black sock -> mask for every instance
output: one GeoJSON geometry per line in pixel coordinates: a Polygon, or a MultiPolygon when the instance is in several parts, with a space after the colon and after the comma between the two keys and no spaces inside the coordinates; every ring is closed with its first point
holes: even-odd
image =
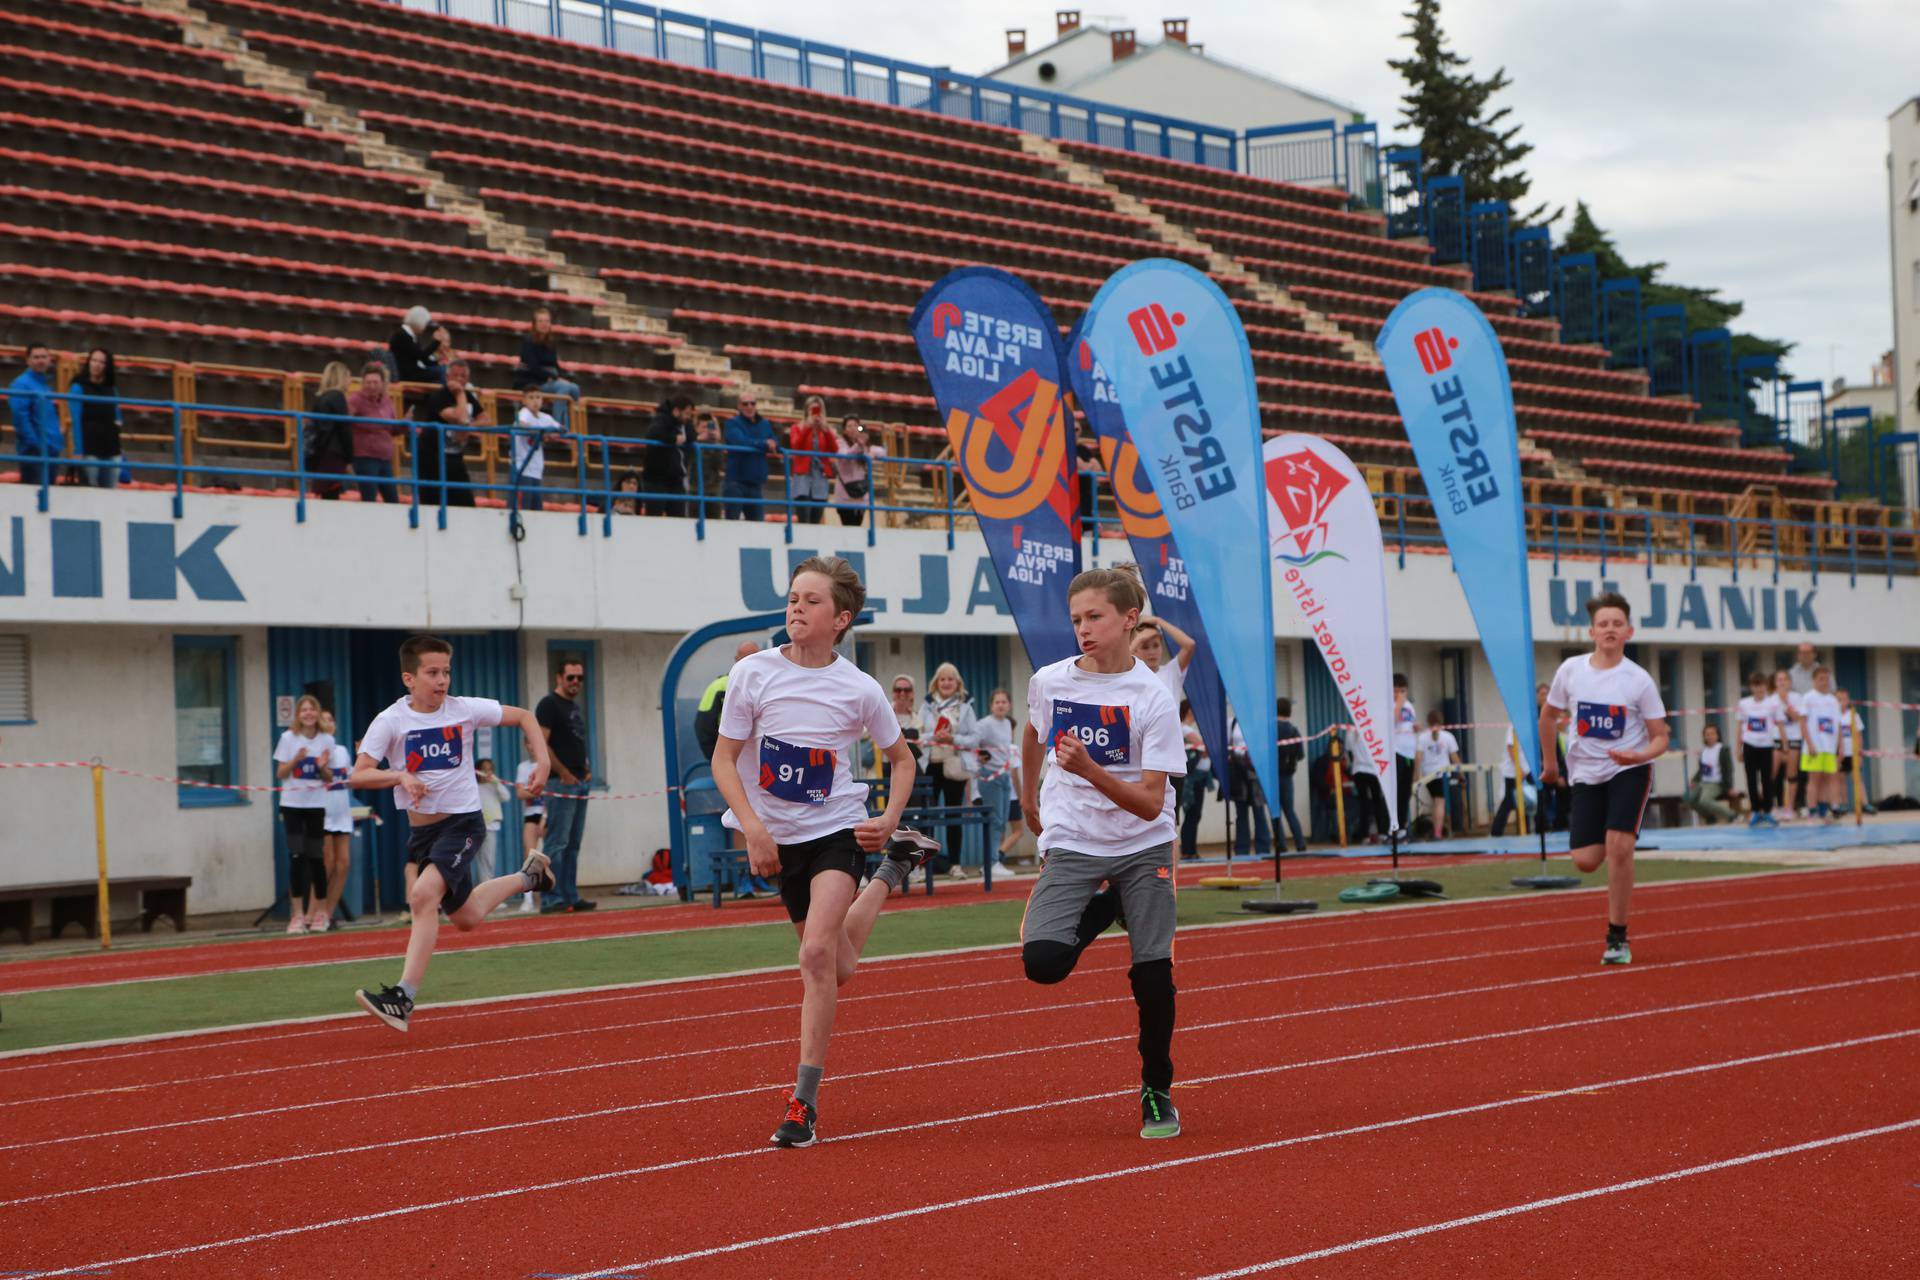
{"type": "Polygon", "coordinates": [[[1610,922],[1607,928],[1607,942],[1610,944],[1627,941],[1627,926],[1623,924],[1614,924],[1610,922]]]}
{"type": "Polygon", "coordinates": [[[1118,887],[1111,885],[1090,900],[1075,928],[1079,945],[1083,949],[1115,923],[1120,913],[1121,897],[1118,887]]]}
{"type": "Polygon", "coordinates": [[[1173,1078],[1173,1066],[1170,1055],[1171,1040],[1175,1025],[1175,988],[1172,977],[1172,962],[1171,958],[1134,964],[1128,972],[1139,1015],[1140,1032],[1138,1046],[1142,1064],[1142,1082],[1144,1086],[1165,1092],[1170,1090],[1173,1078]]]}

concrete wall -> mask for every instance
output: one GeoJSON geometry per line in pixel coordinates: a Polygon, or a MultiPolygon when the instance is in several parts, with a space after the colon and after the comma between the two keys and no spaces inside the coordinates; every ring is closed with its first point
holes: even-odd
{"type": "MultiPolygon", "coordinates": [[[[1892,113],[1889,120],[1889,206],[1895,386],[1898,396],[1898,430],[1920,432],[1920,407],[1915,404],[1920,391],[1920,211],[1908,196],[1920,182],[1920,98],[1911,99],[1892,113]]],[[[1901,448],[1900,470],[1906,490],[1906,506],[1920,508],[1920,476],[1916,476],[1915,452],[1910,445],[1901,448]]]]}

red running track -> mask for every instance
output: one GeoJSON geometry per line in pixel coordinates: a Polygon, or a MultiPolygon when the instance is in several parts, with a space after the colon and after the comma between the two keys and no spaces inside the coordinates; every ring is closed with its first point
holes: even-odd
{"type": "MultiPolygon", "coordinates": [[[[0,964],[0,995],[41,990],[387,958],[403,953],[406,935],[397,929],[348,929],[322,935],[278,935],[214,942],[186,942],[41,958],[18,952],[0,964]]],[[[785,910],[775,896],[732,902],[716,913],[709,898],[686,904],[546,916],[501,909],[480,928],[466,933],[443,927],[436,950],[442,952],[628,936],[684,930],[786,922],[785,910]]],[[[897,895],[888,911],[956,907],[1027,898],[1035,877],[999,881],[990,895],[977,880],[940,880],[931,896],[918,881],[911,893],[897,895]]],[[[1288,859],[1283,875],[1375,874],[1391,865],[1388,858],[1328,858],[1288,859]]],[[[1486,860],[1485,854],[1424,858],[1401,857],[1403,872],[1486,860]]],[[[1182,865],[1178,883],[1193,887],[1201,877],[1224,874],[1222,864],[1182,865]]],[[[1271,878],[1272,860],[1234,862],[1235,874],[1271,878]]],[[[1530,862],[1531,856],[1517,855],[1507,861],[1530,862]]]]}
{"type": "Polygon", "coordinates": [[[1920,1098],[1912,1084],[1920,1026],[1920,869],[1895,868],[1648,887],[1636,899],[1634,967],[1602,971],[1595,899],[1547,898],[1187,933],[1179,948],[1182,1138],[1140,1142],[1124,944],[1103,940],[1062,987],[1026,985],[1011,950],[870,965],[848,986],[823,1096],[823,1143],[805,1152],[767,1147],[793,1057],[795,979],[765,975],[434,1012],[403,1039],[368,1021],[245,1032],[0,1061],[0,1272],[219,1277],[276,1274],[765,1276],[779,1274],[1208,1276],[1284,1272],[1331,1276],[1905,1274],[1920,1260],[1909,1222],[1920,1147],[1920,1098]]]}

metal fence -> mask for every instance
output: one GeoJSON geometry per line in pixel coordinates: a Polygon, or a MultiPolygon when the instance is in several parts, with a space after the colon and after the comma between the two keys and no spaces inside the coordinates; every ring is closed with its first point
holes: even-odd
{"type": "MultiPolygon", "coordinates": [[[[443,530],[451,507],[484,506],[514,520],[531,510],[564,503],[579,535],[609,536],[628,512],[694,520],[701,539],[729,502],[746,505],[749,519],[780,522],[790,543],[797,528],[837,511],[861,524],[869,547],[877,543],[883,523],[943,531],[952,550],[958,528],[973,524],[952,459],[867,453],[868,484],[862,497],[845,503],[796,497],[785,467],[751,498],[726,499],[716,485],[729,454],[752,452],[709,441],[670,447],[626,436],[563,434],[543,438],[557,455],[538,486],[517,474],[508,443],[539,434],[517,427],[476,426],[463,431],[457,455],[476,464],[480,477],[462,480],[418,472],[421,447],[436,448],[442,427],[397,419],[385,424],[403,431],[415,475],[376,479],[313,469],[302,461],[316,425],[367,422],[311,412],[121,398],[120,406],[161,411],[171,424],[171,447],[163,455],[111,464],[141,485],[171,491],[173,515],[180,519],[191,497],[234,489],[283,493],[302,523],[325,487],[374,485],[408,508],[410,528],[419,528],[423,514],[443,530]],[[195,461],[185,453],[184,420],[192,413],[280,417],[292,424],[288,465],[195,461]],[[687,491],[647,490],[638,469],[648,449],[678,447],[692,459],[687,491]],[[931,501],[898,501],[909,476],[931,501]]],[[[1764,569],[1904,575],[1920,573],[1920,540],[1914,511],[1811,503],[1787,505],[1776,499],[1774,507],[1745,514],[1528,503],[1526,525],[1529,551],[1540,556],[1598,558],[1602,568],[1614,561],[1764,569]]],[[[1445,550],[1428,498],[1384,488],[1374,494],[1389,548],[1404,564],[1408,554],[1445,550]]],[[[37,467],[38,510],[49,513],[67,490],[65,471],[98,464],[89,459],[0,452],[0,468],[37,467]]],[[[1094,480],[1082,518],[1097,557],[1103,540],[1126,542],[1117,516],[1099,483],[1107,473],[1084,468],[1080,475],[1094,480]]],[[[782,449],[782,457],[833,460],[849,455],[782,449]]]]}

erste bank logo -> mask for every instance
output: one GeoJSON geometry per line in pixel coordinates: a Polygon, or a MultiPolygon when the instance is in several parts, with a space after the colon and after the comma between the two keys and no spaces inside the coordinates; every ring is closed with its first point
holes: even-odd
{"type": "Polygon", "coordinates": [[[1436,326],[1415,334],[1413,341],[1416,354],[1425,373],[1431,377],[1452,367],[1453,361],[1451,352],[1459,348],[1459,339],[1448,336],[1440,327],[1436,326]]]}
{"type": "Polygon", "coordinates": [[[1153,303],[1128,314],[1128,324],[1143,355],[1154,356],[1172,349],[1179,341],[1174,328],[1185,324],[1186,316],[1176,311],[1170,317],[1161,304],[1153,303]]]}
{"type": "Polygon", "coordinates": [[[1265,465],[1266,485],[1283,527],[1269,532],[1276,560],[1302,568],[1328,558],[1346,560],[1344,555],[1326,547],[1329,530],[1326,515],[1336,497],[1346,488],[1349,479],[1312,452],[1305,449],[1268,459],[1265,465]],[[1282,548],[1289,538],[1297,551],[1289,552],[1282,548]]]}

